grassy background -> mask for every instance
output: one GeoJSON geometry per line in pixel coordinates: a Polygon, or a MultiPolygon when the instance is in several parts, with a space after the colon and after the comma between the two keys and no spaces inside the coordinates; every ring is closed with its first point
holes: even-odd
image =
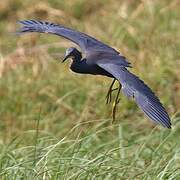
{"type": "Polygon", "coordinates": [[[93,0],[89,1],[81,0],[68,1],[62,0],[27,1],[15,0],[0,1],[0,93],[1,97],[0,108],[0,179],[159,179],[180,179],[180,114],[179,110],[180,106],[180,66],[179,61],[180,39],[180,24],[178,20],[180,16],[178,0],[142,1],[117,1],[107,0],[101,1],[93,0]],[[134,67],[132,71],[142,78],[158,95],[168,111],[172,120],[172,131],[152,124],[134,104],[122,96],[118,109],[116,122],[111,125],[111,106],[105,105],[105,95],[111,80],[100,76],[77,75],[69,71],[68,63],[64,64],[60,63],[66,48],[73,45],[66,40],[55,36],[40,34],[31,34],[18,37],[13,34],[17,28],[16,20],[27,19],[42,19],[66,25],[87,33],[111,45],[127,57],[134,67]]]}

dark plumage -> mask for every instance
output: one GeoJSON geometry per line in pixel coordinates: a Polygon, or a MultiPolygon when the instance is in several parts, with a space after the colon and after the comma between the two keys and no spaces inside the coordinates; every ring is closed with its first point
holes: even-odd
{"type": "Polygon", "coordinates": [[[75,48],[70,48],[66,50],[65,58],[63,61],[69,58],[72,58],[71,70],[77,73],[98,75],[102,75],[117,79],[121,84],[123,93],[129,98],[133,98],[137,104],[148,117],[155,122],[160,124],[167,128],[171,128],[171,124],[170,119],[165,109],[162,105],[159,100],[148,86],[141,80],[136,76],[127,70],[128,67],[130,67],[130,63],[119,52],[105,44],[88,35],[60,25],[52,23],[40,21],[32,20],[19,21],[19,23],[23,25],[20,29],[18,33],[35,32],[44,33],[48,33],[58,35],[70,40],[77,44],[85,54],[85,58],[82,58],[82,54],[75,48]]]}

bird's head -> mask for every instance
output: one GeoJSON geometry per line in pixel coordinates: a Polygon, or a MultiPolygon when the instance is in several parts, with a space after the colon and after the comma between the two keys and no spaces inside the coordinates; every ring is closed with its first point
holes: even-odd
{"type": "Polygon", "coordinates": [[[66,61],[68,58],[72,58],[72,59],[77,61],[81,60],[82,57],[81,52],[79,52],[75,47],[71,47],[66,50],[64,58],[62,62],[66,61]]]}

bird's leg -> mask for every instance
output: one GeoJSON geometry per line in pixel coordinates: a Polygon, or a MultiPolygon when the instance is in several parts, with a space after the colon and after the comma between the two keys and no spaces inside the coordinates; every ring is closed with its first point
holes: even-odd
{"type": "Polygon", "coordinates": [[[112,124],[115,120],[116,110],[117,104],[118,104],[120,100],[119,96],[121,89],[122,85],[119,83],[118,91],[114,102],[113,101],[112,113],[113,119],[112,120],[112,124]]]}
{"type": "Polygon", "coordinates": [[[114,84],[116,80],[115,78],[114,78],[110,86],[106,96],[106,104],[110,103],[112,98],[112,92],[118,88],[115,89],[112,89],[114,84]]]}

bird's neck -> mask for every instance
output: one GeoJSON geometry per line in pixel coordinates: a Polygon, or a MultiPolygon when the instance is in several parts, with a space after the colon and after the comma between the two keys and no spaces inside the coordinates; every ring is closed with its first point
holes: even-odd
{"type": "Polygon", "coordinates": [[[82,56],[81,52],[77,51],[74,53],[73,59],[72,57],[73,61],[74,62],[80,62],[82,58],[82,56]]]}
{"type": "Polygon", "coordinates": [[[88,69],[87,70],[88,67],[85,59],[79,60],[80,59],[76,60],[73,60],[71,66],[70,67],[73,72],[80,73],[86,73],[88,69]]]}

